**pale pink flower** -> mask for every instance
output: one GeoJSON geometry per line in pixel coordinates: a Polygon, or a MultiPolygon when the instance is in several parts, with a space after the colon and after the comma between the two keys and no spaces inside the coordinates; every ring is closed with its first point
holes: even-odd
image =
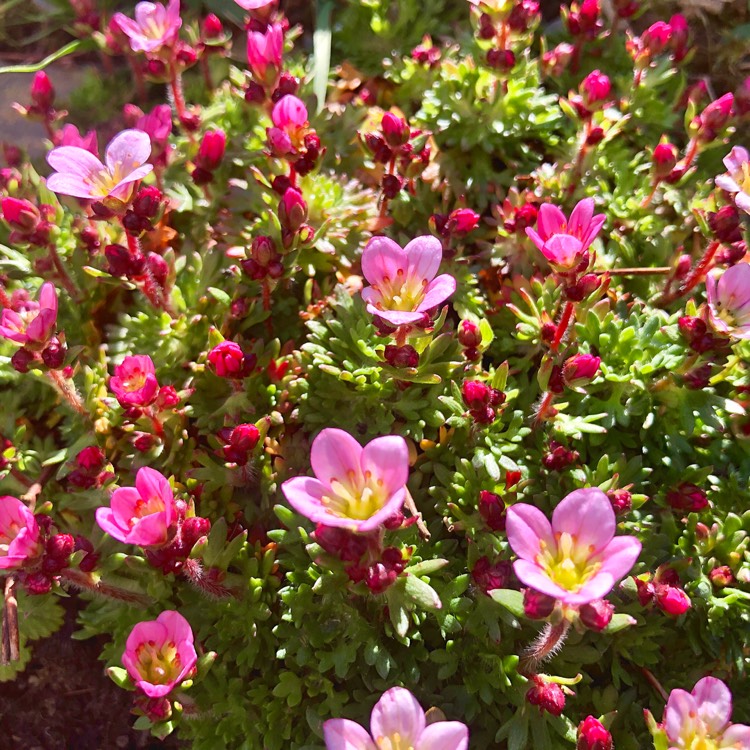
{"type": "Polygon", "coordinates": [[[183,21],[180,16],[180,0],[170,0],[167,7],[160,3],[140,2],[136,5],[134,14],[135,21],[121,13],[116,13],[113,19],[125,35],[129,38],[131,49],[136,52],[152,53],[162,48],[172,46],[176,40],[183,21]]]}
{"type": "Polygon", "coordinates": [[[274,127],[267,129],[267,134],[272,150],[278,155],[283,155],[294,152],[302,145],[307,128],[308,113],[304,102],[294,95],[287,94],[276,103],[272,111],[272,119],[274,127]]]}
{"type": "Polygon", "coordinates": [[[551,524],[539,508],[526,504],[515,504],[507,510],[506,531],[509,544],[519,559],[514,562],[514,571],[521,582],[532,589],[557,599],[566,605],[579,606],[602,598],[608,594],[616,582],[629,572],[640,554],[641,543],[633,536],[614,536],[616,527],[615,514],[605,492],[595,488],[575,490],[566,496],[553,511],[551,524]]]}
{"type": "Polygon", "coordinates": [[[429,311],[437,307],[456,291],[456,279],[448,273],[436,277],[442,258],[442,245],[438,239],[430,235],[418,237],[409,242],[403,249],[391,239],[381,236],[372,237],[363,251],[361,262],[363,275],[370,285],[361,291],[369,312],[396,326],[414,323],[422,320],[429,311]]]}
{"type": "Polygon", "coordinates": [[[156,399],[159,387],[153,362],[149,356],[145,355],[126,356],[122,363],[115,367],[114,374],[109,381],[109,386],[115,396],[122,407],[138,406],[148,406],[156,399]]]}
{"type": "Polygon", "coordinates": [[[722,160],[729,173],[718,176],[715,180],[716,186],[732,194],[736,207],[750,215],[750,156],[745,148],[737,146],[731,150],[729,155],[722,160]]]}
{"type": "Polygon", "coordinates": [[[150,698],[159,698],[167,695],[178,685],[189,677],[197,661],[193,632],[187,620],[176,611],[164,611],[153,621],[146,621],[136,624],[128,637],[122,659],[122,663],[138,688],[150,698]]]}
{"type": "Polygon", "coordinates": [[[580,201],[573,210],[568,221],[563,213],[557,206],[547,203],[538,208],[537,230],[527,227],[526,233],[555,269],[561,271],[568,271],[575,267],[598,234],[606,219],[604,214],[594,215],[594,201],[591,197],[580,201]]]}
{"type": "Polygon", "coordinates": [[[63,146],[53,149],[47,156],[47,161],[55,171],[47,180],[47,188],[60,194],[98,201],[107,198],[114,198],[126,203],[130,199],[136,183],[152,171],[153,165],[146,163],[151,153],[151,144],[147,134],[139,130],[132,129],[120,132],[107,146],[104,164],[87,149],[74,146],[63,146]]]}
{"type": "MultiPolygon", "coordinates": [[[[249,31],[247,37],[247,54],[248,64],[255,78],[261,83],[270,83],[275,80],[282,63],[284,35],[282,26],[276,23],[268,26],[265,32],[249,31]],[[270,69],[269,80],[266,79],[270,69]]],[[[307,112],[302,123],[307,120],[307,112]]]]}
{"type": "Polygon", "coordinates": [[[277,0],[235,0],[236,3],[245,10],[250,11],[264,9],[274,4],[277,0]]]}
{"type": "Polygon", "coordinates": [[[332,719],[323,723],[323,732],[327,750],[464,750],[468,748],[469,732],[465,723],[454,721],[437,721],[427,725],[424,711],[410,691],[400,687],[394,687],[385,692],[373,708],[370,717],[370,733],[357,723],[346,719],[332,719]]]}
{"type": "Polygon", "coordinates": [[[56,141],[56,146],[72,146],[81,148],[91,153],[98,157],[98,141],[96,131],[92,130],[88,131],[85,136],[81,135],[79,130],[74,124],[65,124],[58,134],[56,141]]]}
{"type": "Polygon", "coordinates": [[[173,523],[175,519],[174,496],[168,480],[157,471],[148,467],[142,467],[136,474],[135,487],[122,487],[115,490],[111,497],[110,508],[101,507],[96,510],[96,520],[101,529],[119,541],[144,547],[161,546],[168,541],[173,523]]]}
{"type": "Polygon", "coordinates": [[[34,561],[41,555],[43,548],[39,536],[39,528],[34,515],[23,502],[12,496],[1,496],[0,501],[0,570],[10,570],[22,567],[29,561],[34,561]]]}
{"type": "Polygon", "coordinates": [[[154,156],[157,158],[165,152],[168,145],[168,140],[172,130],[172,111],[170,106],[166,104],[157,105],[148,113],[141,116],[136,122],[133,128],[144,132],[149,136],[154,156]]]}
{"type": "Polygon", "coordinates": [[[52,283],[47,282],[42,285],[39,294],[39,302],[27,301],[21,306],[17,306],[17,311],[7,308],[3,309],[0,319],[0,336],[28,348],[37,349],[43,348],[54,332],[57,320],[58,304],[56,289],[52,283]]]}
{"type": "Polygon", "coordinates": [[[283,482],[282,491],[293,508],[313,522],[335,527],[341,527],[360,532],[372,531],[401,509],[406,497],[406,484],[409,468],[408,448],[404,439],[398,436],[387,436],[374,439],[363,448],[351,435],[340,429],[328,428],[321,431],[311,445],[311,464],[316,478],[296,477],[283,482]]]}
{"type": "Polygon", "coordinates": [[[705,677],[697,682],[691,693],[681,689],[675,689],[671,691],[665,710],[663,723],[670,745],[670,750],[716,750],[733,748],[735,750],[750,750],[750,726],[730,723],[732,711],[732,696],[728,687],[719,679],[712,677],[705,677]]]}
{"type": "Polygon", "coordinates": [[[740,339],[750,339],[750,263],[740,263],[729,268],[722,273],[718,281],[714,275],[710,274],[706,277],[707,298],[709,315],[709,320],[716,331],[740,339]]]}

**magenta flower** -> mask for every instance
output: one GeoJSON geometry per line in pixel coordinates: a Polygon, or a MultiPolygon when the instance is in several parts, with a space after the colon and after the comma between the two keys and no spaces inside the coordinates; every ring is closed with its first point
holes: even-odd
{"type": "Polygon", "coordinates": [[[272,150],[279,156],[296,151],[303,143],[308,117],[308,113],[304,102],[294,95],[287,94],[276,103],[272,111],[272,120],[274,127],[267,129],[267,134],[272,150]]]}
{"type": "Polygon", "coordinates": [[[136,624],[128,637],[122,659],[122,663],[138,688],[150,698],[159,698],[165,696],[190,675],[197,661],[197,657],[192,630],[187,620],[176,611],[164,611],[153,621],[146,621],[136,624]]]}
{"type": "Polygon", "coordinates": [[[578,606],[600,599],[608,594],[616,582],[628,573],[636,561],[641,549],[641,543],[633,536],[615,537],[615,514],[605,493],[595,487],[574,491],[566,496],[553,511],[551,524],[538,508],[525,504],[515,504],[507,510],[506,529],[509,544],[519,559],[514,562],[514,570],[521,582],[532,589],[557,599],[567,605],[578,606]]]}
{"type": "Polygon", "coordinates": [[[372,709],[369,734],[361,725],[346,719],[332,719],[323,723],[323,732],[327,750],[467,750],[469,734],[466,724],[455,721],[437,721],[427,726],[424,711],[414,696],[405,688],[395,687],[385,692],[372,709]]]}
{"type": "Polygon", "coordinates": [[[174,497],[168,480],[159,472],[144,466],[136,474],[135,487],[120,487],[113,492],[110,503],[111,508],[101,507],[96,510],[96,520],[101,529],[119,541],[144,547],[161,546],[168,541],[175,516],[174,497]]]}
{"type": "Polygon", "coordinates": [[[456,279],[448,273],[436,277],[442,258],[442,246],[439,240],[432,236],[420,236],[409,242],[403,249],[391,239],[381,236],[377,236],[370,239],[362,254],[361,263],[363,274],[370,285],[362,290],[362,297],[365,301],[369,312],[396,326],[414,323],[423,319],[426,313],[439,305],[456,291],[456,279]]]}
{"type": "MultiPolygon", "coordinates": [[[[247,37],[247,54],[248,64],[255,78],[261,83],[272,83],[276,78],[282,63],[284,33],[281,24],[276,23],[268,26],[265,32],[249,31],[247,37]]],[[[302,123],[307,120],[307,112],[302,123]]]]}
{"type": "Polygon", "coordinates": [[[156,161],[164,156],[168,146],[168,139],[172,131],[172,111],[170,106],[166,104],[161,105],[156,105],[150,112],[139,117],[135,123],[134,128],[144,132],[149,136],[152,148],[152,154],[156,161]]]}
{"type": "Polygon", "coordinates": [[[274,4],[277,0],[235,0],[236,3],[245,10],[250,11],[264,9],[274,4]]]}
{"type": "Polygon", "coordinates": [[[0,318],[0,336],[30,349],[42,349],[54,332],[57,319],[58,305],[57,295],[54,285],[49,282],[45,282],[40,289],[38,302],[27,301],[15,311],[8,308],[3,309],[0,318]]]}
{"type": "Polygon", "coordinates": [[[740,339],[750,339],[750,264],[740,263],[725,270],[718,280],[711,274],[707,275],[706,282],[709,320],[716,331],[740,339]]]}
{"type": "Polygon", "coordinates": [[[152,171],[152,165],[146,163],[151,153],[151,145],[148,135],[139,130],[132,129],[120,132],[107,146],[104,164],[87,149],[74,146],[61,146],[49,152],[46,160],[55,171],[47,180],[47,187],[54,192],[79,198],[94,200],[114,198],[126,203],[130,198],[136,183],[152,171]]]}
{"type": "Polygon", "coordinates": [[[34,515],[23,502],[12,496],[1,496],[0,501],[0,570],[10,570],[22,567],[29,561],[35,561],[44,550],[39,538],[39,528],[34,515]]]}
{"type": "Polygon", "coordinates": [[[59,133],[56,142],[56,146],[72,146],[81,148],[91,153],[98,157],[98,141],[96,131],[92,130],[88,131],[86,135],[82,136],[78,128],[72,124],[65,124],[59,133]]]}
{"type": "Polygon", "coordinates": [[[109,381],[109,387],[115,395],[121,406],[126,407],[137,406],[141,407],[151,405],[158,395],[159,385],[155,373],[155,367],[150,357],[146,355],[126,356],[121,364],[115,367],[114,374],[109,381]]]}
{"type": "Polygon", "coordinates": [[[340,429],[328,428],[321,431],[312,443],[311,464],[316,478],[296,477],[283,482],[282,491],[294,509],[314,522],[361,532],[372,531],[401,509],[406,497],[406,484],[409,468],[408,450],[405,440],[398,436],[387,436],[374,439],[363,448],[351,435],[340,429]]]}
{"type": "Polygon", "coordinates": [[[736,145],[722,161],[727,169],[728,173],[715,178],[716,186],[733,195],[734,202],[738,209],[750,214],[750,156],[745,148],[736,145]]]}
{"type": "Polygon", "coordinates": [[[173,45],[177,38],[182,22],[180,15],[180,0],[170,0],[167,7],[159,3],[140,2],[136,5],[134,14],[135,20],[121,13],[116,13],[113,19],[125,35],[129,38],[131,49],[136,52],[152,53],[162,48],[173,45]]]}
{"type": "Polygon", "coordinates": [[[739,750],[750,750],[750,726],[729,723],[732,712],[732,696],[728,687],[719,679],[712,677],[705,677],[697,682],[691,693],[681,689],[675,689],[671,692],[665,709],[663,725],[670,743],[670,750],[719,750],[723,748],[739,750]]]}
{"type": "Polygon", "coordinates": [[[538,231],[528,227],[525,231],[554,268],[560,272],[569,271],[580,261],[584,253],[593,242],[604,223],[606,218],[604,214],[594,215],[594,202],[592,198],[586,198],[578,203],[571,213],[569,223],[561,210],[553,204],[543,204],[538,210],[538,231]]]}

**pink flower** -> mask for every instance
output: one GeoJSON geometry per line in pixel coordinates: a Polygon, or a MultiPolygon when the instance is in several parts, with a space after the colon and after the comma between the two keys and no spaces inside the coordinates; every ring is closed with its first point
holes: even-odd
{"type": "Polygon", "coordinates": [[[305,104],[297,97],[291,94],[286,94],[275,105],[272,111],[272,120],[274,127],[267,129],[267,135],[272,149],[276,154],[281,155],[294,152],[303,144],[307,124],[308,114],[305,104]]]}
{"type": "Polygon", "coordinates": [[[258,10],[265,8],[274,4],[277,0],[235,0],[236,3],[242,8],[247,11],[258,10]]]}
{"type": "Polygon", "coordinates": [[[717,332],[726,334],[739,339],[750,339],[750,264],[740,263],[727,269],[718,280],[710,273],[706,279],[708,309],[710,322],[717,332]]]}
{"type": "Polygon", "coordinates": [[[397,750],[404,747],[413,750],[467,750],[469,735],[467,725],[456,721],[437,721],[427,725],[424,711],[414,696],[404,688],[394,687],[384,693],[371,711],[369,734],[361,725],[346,719],[332,719],[323,723],[323,732],[327,750],[397,750]]]}
{"type": "Polygon", "coordinates": [[[109,381],[109,387],[115,395],[120,405],[124,407],[137,406],[148,406],[156,399],[159,387],[153,362],[149,356],[145,355],[126,356],[121,364],[115,367],[114,374],[109,381]]]}
{"type": "Polygon", "coordinates": [[[89,130],[85,136],[81,136],[79,129],[74,124],[65,124],[59,133],[56,142],[56,146],[73,146],[83,149],[98,157],[98,143],[96,130],[89,130]]]}
{"type": "Polygon", "coordinates": [[[449,274],[436,275],[442,259],[442,245],[437,238],[430,236],[420,236],[409,242],[403,249],[391,239],[377,235],[369,241],[363,252],[361,262],[363,274],[370,285],[362,290],[362,297],[367,304],[367,311],[396,326],[413,323],[423,319],[426,313],[439,305],[456,291],[456,279],[449,274]]]}
{"type": "Polygon", "coordinates": [[[43,548],[39,538],[39,528],[34,515],[23,502],[14,497],[3,495],[0,499],[0,570],[8,570],[20,568],[28,561],[36,560],[40,555],[43,548]]]}
{"type": "Polygon", "coordinates": [[[699,748],[710,750],[723,748],[739,750],[750,750],[750,726],[729,723],[732,712],[732,695],[725,683],[715,677],[705,677],[697,682],[691,693],[681,689],[675,689],[670,693],[665,710],[663,723],[670,745],[670,750],[693,750],[699,748]]]}
{"type": "Polygon", "coordinates": [[[340,429],[328,428],[321,431],[312,443],[311,464],[316,478],[296,477],[283,482],[282,491],[294,509],[314,522],[361,532],[372,531],[402,508],[406,496],[406,484],[409,468],[408,450],[405,440],[398,436],[387,436],[374,439],[363,448],[351,435],[340,429]]]}
{"type": "Polygon", "coordinates": [[[604,214],[594,215],[594,202],[592,198],[586,198],[578,203],[571,213],[569,223],[561,210],[553,204],[543,204],[538,210],[538,231],[531,228],[526,229],[527,234],[555,269],[562,272],[571,270],[579,261],[596,237],[606,219],[604,214]]]}
{"type": "Polygon", "coordinates": [[[176,611],[164,611],[153,621],[146,621],[136,624],[128,637],[122,659],[122,663],[138,688],[151,698],[157,698],[165,696],[190,675],[197,661],[192,630],[187,620],[176,611]]]}
{"type": "Polygon", "coordinates": [[[715,180],[716,186],[733,195],[735,205],[750,215],[750,156],[744,147],[735,146],[727,157],[722,160],[729,173],[718,176],[715,180]]]}
{"type": "Polygon", "coordinates": [[[247,37],[247,54],[248,64],[254,76],[261,84],[272,83],[278,75],[282,62],[284,36],[283,27],[276,23],[268,26],[265,32],[249,31],[247,37]]]}
{"type": "Polygon", "coordinates": [[[37,349],[43,348],[54,332],[57,319],[58,305],[57,295],[54,284],[47,282],[42,285],[39,294],[39,302],[27,301],[18,308],[18,312],[8,308],[3,309],[0,319],[0,336],[28,348],[37,349]]]}
{"type": "Polygon", "coordinates": [[[96,520],[101,529],[119,541],[144,547],[163,545],[168,541],[175,514],[173,492],[167,479],[157,471],[144,466],[136,474],[135,487],[122,487],[115,490],[111,497],[111,508],[101,507],[96,510],[96,520]]]}
{"type": "Polygon", "coordinates": [[[130,198],[136,183],[152,171],[152,165],[146,163],[152,151],[149,137],[143,132],[135,129],[122,131],[107,146],[105,157],[106,166],[87,149],[74,146],[63,146],[53,149],[47,156],[47,161],[55,171],[47,180],[47,187],[54,192],[85,199],[98,200],[111,197],[126,203],[130,198]]]}
{"type": "Polygon", "coordinates": [[[522,583],[539,592],[554,597],[567,605],[578,606],[600,599],[608,594],[616,582],[628,573],[636,561],[642,545],[635,537],[625,536],[615,537],[615,514],[605,493],[594,487],[571,492],[559,503],[553,512],[551,524],[538,508],[525,504],[515,504],[507,510],[506,528],[509,544],[519,559],[514,562],[515,573],[522,583]]]}
{"type": "Polygon", "coordinates": [[[150,112],[139,117],[135,123],[134,128],[144,132],[149,136],[154,156],[158,160],[165,152],[168,145],[168,139],[172,131],[172,111],[170,106],[166,104],[156,105],[150,112]]]}
{"type": "Polygon", "coordinates": [[[182,22],[180,15],[180,0],[170,0],[167,7],[159,3],[145,2],[138,3],[135,8],[135,21],[121,13],[116,13],[113,19],[125,35],[129,38],[131,49],[136,52],[152,53],[163,47],[173,45],[177,38],[182,22]]]}

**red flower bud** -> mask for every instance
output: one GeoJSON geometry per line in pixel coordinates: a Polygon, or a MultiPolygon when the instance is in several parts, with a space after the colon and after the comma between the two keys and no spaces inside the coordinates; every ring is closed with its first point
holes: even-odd
{"type": "Polygon", "coordinates": [[[154,186],[142,186],[139,190],[134,199],[131,207],[133,212],[140,217],[148,219],[153,219],[158,214],[163,198],[162,192],[154,186]]]}
{"type": "Polygon", "coordinates": [[[217,376],[227,378],[245,378],[254,370],[257,358],[254,354],[246,355],[237,343],[230,341],[223,341],[210,351],[207,358],[210,367],[217,376]]]}
{"type": "Polygon", "coordinates": [[[49,593],[52,588],[52,581],[50,577],[41,572],[38,572],[23,576],[23,584],[27,592],[31,595],[41,595],[49,593]]]}
{"type": "Polygon", "coordinates": [[[30,89],[30,98],[35,106],[44,112],[50,109],[54,103],[55,95],[55,89],[50,79],[44,71],[40,71],[35,74],[30,89]]]}
{"type": "Polygon", "coordinates": [[[480,515],[489,528],[493,531],[504,531],[506,523],[505,504],[500,496],[490,491],[482,490],[479,494],[478,510],[480,515]]]}
{"type": "Polygon", "coordinates": [[[615,608],[609,601],[601,599],[582,605],[579,609],[579,614],[581,622],[589,629],[599,632],[605,629],[611,621],[615,608]]]}
{"type": "Polygon", "coordinates": [[[481,333],[478,325],[469,320],[462,320],[459,324],[457,333],[458,341],[463,347],[472,348],[478,347],[482,341],[481,333]]]}
{"type": "Polygon", "coordinates": [[[211,523],[209,519],[198,516],[186,518],[182,524],[181,530],[183,541],[188,551],[192,549],[196,542],[201,538],[208,535],[211,527],[211,523]]]}
{"type": "Polygon", "coordinates": [[[179,404],[181,400],[175,388],[170,385],[160,387],[155,403],[155,405],[158,410],[164,410],[173,408],[179,404]]]}
{"type": "Polygon", "coordinates": [[[67,347],[60,342],[58,338],[54,335],[50,340],[41,354],[42,360],[47,367],[54,370],[61,368],[64,362],[67,352],[67,347]]]}
{"type": "Polygon", "coordinates": [[[39,210],[34,204],[27,200],[10,197],[3,197],[1,202],[3,217],[8,224],[14,229],[25,234],[34,232],[37,228],[41,220],[41,215],[39,210]]]}
{"type": "Polygon", "coordinates": [[[211,173],[216,170],[222,161],[225,152],[226,144],[226,135],[223,130],[218,129],[207,131],[204,135],[200,144],[198,153],[195,159],[195,163],[197,167],[211,173]]]}
{"type": "Polygon", "coordinates": [[[405,183],[404,180],[397,175],[393,174],[387,174],[382,177],[381,186],[384,197],[390,200],[398,196],[402,189],[405,183]]]}
{"type": "Polygon", "coordinates": [[[381,127],[385,142],[392,148],[397,149],[409,141],[410,134],[410,129],[408,123],[404,119],[397,116],[390,112],[385,112],[381,122],[381,127]]]}
{"type": "Polygon", "coordinates": [[[316,542],[329,554],[343,561],[354,562],[359,561],[367,550],[369,539],[367,535],[354,533],[342,528],[325,526],[324,524],[318,524],[313,535],[316,542]]]}
{"type": "Polygon", "coordinates": [[[219,17],[212,13],[211,13],[203,20],[201,28],[203,39],[216,39],[223,36],[224,31],[223,25],[219,17]]]}
{"type": "Polygon", "coordinates": [[[670,19],[669,24],[671,31],[670,47],[672,48],[675,62],[681,61],[687,54],[689,47],[689,39],[690,35],[689,26],[686,18],[681,14],[675,14],[670,19]]]}
{"type": "Polygon", "coordinates": [[[571,357],[566,360],[563,366],[563,377],[565,384],[569,387],[578,387],[588,383],[595,378],[599,370],[601,359],[597,356],[593,356],[589,354],[579,354],[571,357]]]}
{"type": "Polygon", "coordinates": [[[386,345],[384,352],[384,356],[387,363],[393,367],[400,368],[416,368],[419,363],[419,355],[413,346],[409,345],[405,345],[400,347],[392,345],[386,345]]]}
{"type": "Polygon", "coordinates": [[[652,163],[654,175],[658,178],[662,179],[668,176],[672,171],[676,165],[679,156],[679,152],[676,146],[668,141],[663,137],[659,144],[654,149],[652,163]]]}
{"type": "Polygon", "coordinates": [[[731,117],[734,101],[734,97],[732,93],[728,93],[710,103],[697,118],[699,128],[697,136],[698,140],[705,142],[711,141],[715,139],[720,131],[725,127],[731,117]]]}
{"type": "Polygon", "coordinates": [[[526,694],[526,700],[532,705],[538,706],[541,714],[545,711],[555,716],[560,716],[564,710],[566,701],[565,696],[560,686],[556,683],[546,682],[535,674],[532,678],[534,684],[526,694]]]}
{"type": "Polygon", "coordinates": [[[252,424],[241,424],[232,429],[228,437],[228,441],[223,450],[224,455],[227,460],[238,465],[245,465],[249,459],[249,455],[255,448],[259,440],[260,433],[256,426],[252,424]]]}
{"type": "Polygon", "coordinates": [[[599,720],[592,716],[588,716],[579,724],[576,750],[613,750],[613,740],[610,733],[599,720]]]}
{"type": "Polygon", "coordinates": [[[683,483],[666,493],[666,501],[673,509],[683,512],[698,512],[704,509],[708,506],[708,500],[707,495],[702,489],[691,483],[683,483]]]}
{"type": "Polygon", "coordinates": [[[708,223],[710,228],[716,239],[723,243],[731,244],[742,240],[741,224],[739,214],[734,205],[725,205],[716,212],[709,212],[708,217],[708,223]]]}
{"type": "Polygon", "coordinates": [[[506,588],[511,576],[512,567],[510,561],[499,561],[493,564],[485,555],[477,560],[471,573],[473,579],[478,588],[484,593],[488,595],[492,590],[506,588]]]}
{"type": "Polygon", "coordinates": [[[479,410],[485,407],[489,404],[491,390],[487,384],[481,381],[475,380],[468,380],[463,382],[462,387],[462,397],[465,404],[470,410],[479,410]]]}
{"type": "Polygon", "coordinates": [[[621,515],[631,510],[632,506],[632,497],[630,492],[624,489],[615,489],[607,492],[608,499],[609,499],[616,514],[621,515]]]}
{"type": "Polygon", "coordinates": [[[709,577],[713,585],[720,589],[735,583],[735,578],[732,569],[728,566],[721,566],[713,569],[709,572],[709,577]]]}
{"type": "Polygon", "coordinates": [[[576,462],[580,455],[577,450],[569,449],[553,440],[549,445],[549,451],[542,457],[542,463],[547,470],[554,471],[561,471],[576,462]]]}
{"type": "Polygon", "coordinates": [[[46,541],[46,553],[50,556],[56,559],[66,561],[74,551],[75,547],[75,541],[73,536],[69,534],[54,534],[46,541]]]}
{"type": "Polygon", "coordinates": [[[463,235],[472,231],[477,227],[479,220],[479,214],[469,208],[457,209],[450,213],[447,223],[448,227],[452,233],[463,235]]]}
{"type": "Polygon", "coordinates": [[[297,232],[307,219],[308,213],[308,207],[301,193],[294,188],[289,187],[285,192],[278,207],[278,214],[280,222],[283,228],[292,233],[297,232]]]}
{"type": "Polygon", "coordinates": [[[611,89],[611,83],[609,78],[598,70],[593,70],[582,82],[579,88],[579,92],[583,99],[584,106],[591,112],[595,111],[601,108],[610,95],[611,89]]]}
{"type": "Polygon", "coordinates": [[[685,591],[677,586],[665,585],[656,583],[654,587],[655,601],[658,607],[667,614],[674,617],[684,614],[691,606],[691,601],[685,591]]]}
{"type": "Polygon", "coordinates": [[[488,51],[486,56],[487,64],[489,67],[499,71],[507,72],[513,69],[516,63],[516,57],[513,51],[509,49],[501,49],[493,48],[488,51]]]}
{"type": "Polygon", "coordinates": [[[533,620],[540,620],[545,619],[551,615],[555,608],[557,601],[555,598],[528,588],[524,590],[524,598],[523,600],[525,616],[533,620]]]}

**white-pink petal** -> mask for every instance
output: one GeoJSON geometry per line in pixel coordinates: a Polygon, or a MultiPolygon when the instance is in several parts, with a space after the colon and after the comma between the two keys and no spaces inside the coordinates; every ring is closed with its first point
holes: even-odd
{"type": "Polygon", "coordinates": [[[129,129],[121,132],[115,136],[106,148],[105,161],[109,170],[113,175],[118,173],[124,177],[128,175],[147,161],[151,153],[151,140],[146,132],[136,129],[129,129]]]}
{"type": "Polygon", "coordinates": [[[468,749],[469,731],[464,723],[453,721],[439,721],[427,726],[421,736],[415,750],[464,750],[468,749]]]}
{"type": "Polygon", "coordinates": [[[370,729],[372,735],[376,742],[382,737],[389,738],[398,733],[404,745],[414,747],[425,727],[425,713],[416,698],[406,688],[394,687],[384,693],[374,707],[371,714],[370,729]]]}
{"type": "Polygon", "coordinates": [[[361,474],[360,461],[363,449],[359,442],[344,430],[333,428],[326,428],[319,433],[312,443],[311,454],[311,464],[316,477],[324,484],[330,486],[331,481],[336,480],[343,483],[360,482],[362,478],[361,474]]]}
{"type": "Polygon", "coordinates": [[[382,481],[383,488],[389,495],[403,488],[407,481],[409,469],[409,456],[408,447],[404,438],[397,436],[386,436],[374,439],[365,446],[361,454],[361,469],[364,474],[368,472],[379,481],[382,481]]]}
{"type": "Polygon", "coordinates": [[[718,736],[728,724],[732,713],[732,698],[731,691],[721,680],[709,676],[698,681],[691,692],[698,708],[698,716],[712,735],[718,736]]]}
{"type": "Polygon", "coordinates": [[[423,235],[413,239],[405,246],[404,251],[408,260],[406,272],[409,278],[415,277],[421,280],[430,281],[436,276],[442,261],[443,252],[441,242],[435,237],[431,235],[423,235]]]}
{"type": "Polygon", "coordinates": [[[357,723],[346,719],[331,719],[323,723],[323,735],[327,750],[378,750],[367,731],[357,723]]]}
{"type": "Polygon", "coordinates": [[[377,285],[381,283],[384,278],[395,279],[399,269],[405,271],[408,263],[406,252],[395,241],[383,236],[376,236],[369,240],[362,253],[361,264],[363,275],[370,284],[377,285]]]}
{"type": "Polygon", "coordinates": [[[592,548],[592,554],[601,551],[613,538],[616,526],[615,515],[610,502],[605,493],[597,488],[586,488],[572,491],[557,505],[552,514],[552,528],[555,535],[565,531],[574,537],[576,545],[592,548]]]}
{"type": "Polygon", "coordinates": [[[540,552],[540,541],[544,541],[549,548],[554,549],[556,545],[549,520],[539,508],[526,504],[515,504],[508,509],[506,519],[506,532],[509,543],[514,552],[519,558],[534,561],[540,552]]]}

